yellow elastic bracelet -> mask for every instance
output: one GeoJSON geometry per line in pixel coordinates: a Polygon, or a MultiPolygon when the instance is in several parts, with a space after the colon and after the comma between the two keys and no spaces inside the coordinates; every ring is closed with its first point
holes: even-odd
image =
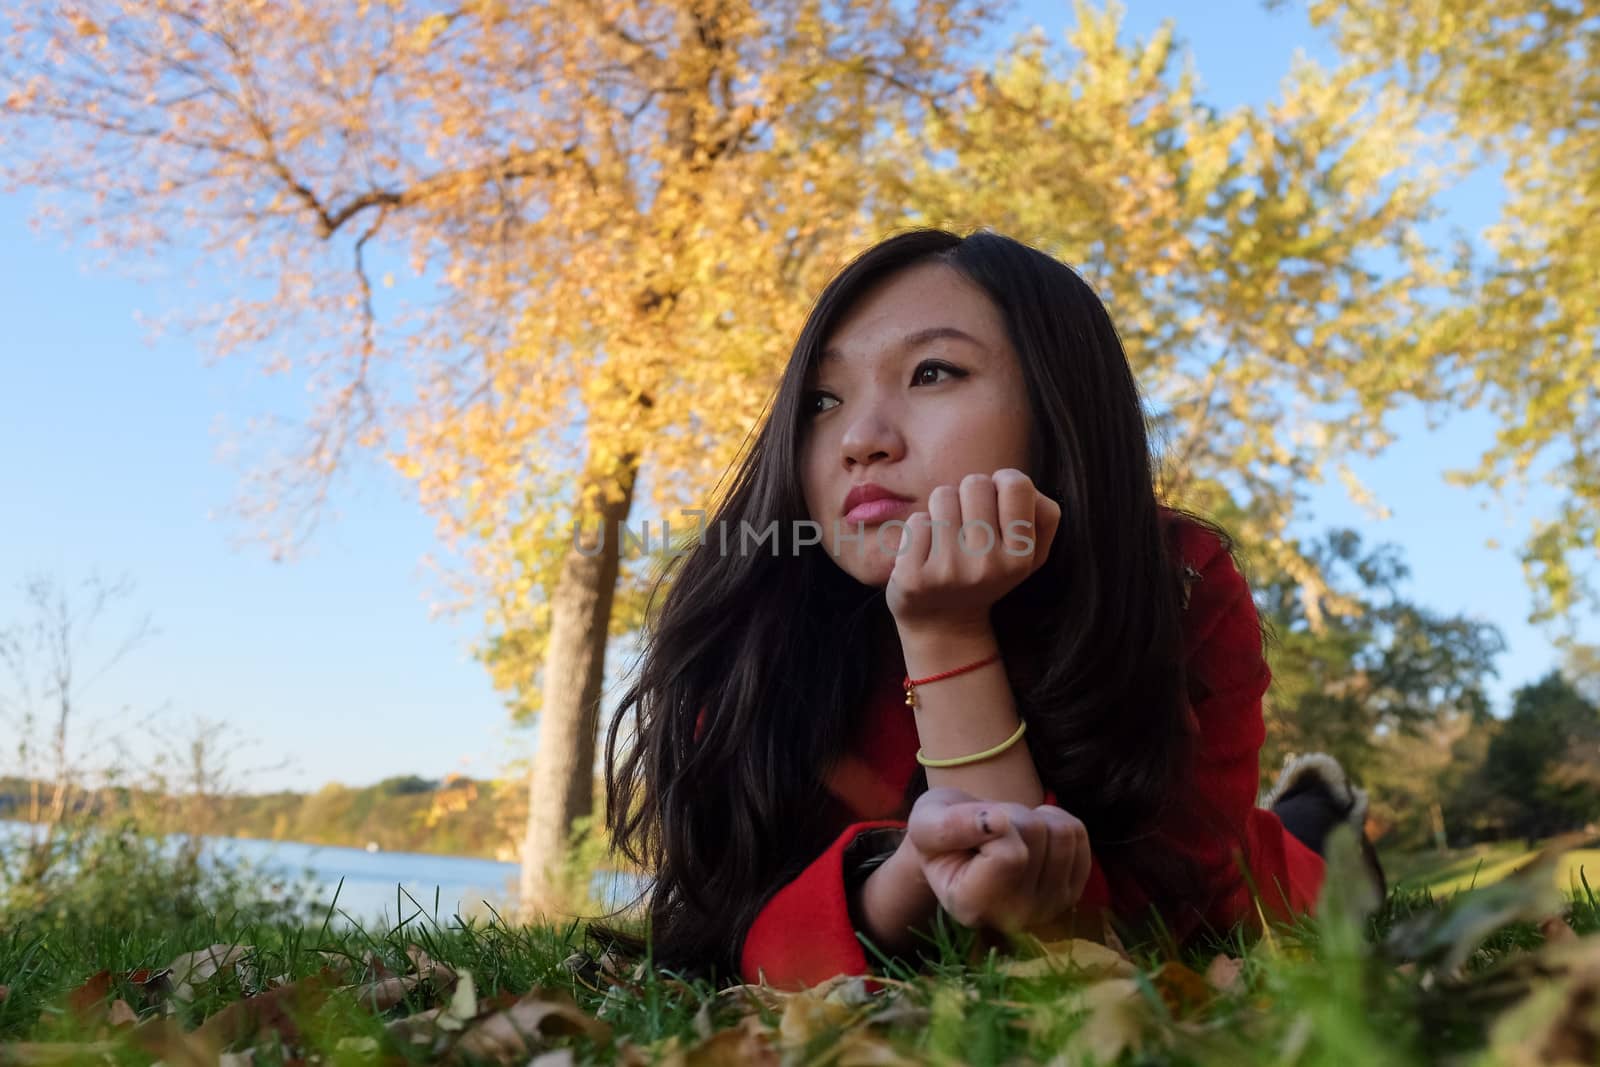
{"type": "Polygon", "coordinates": [[[989,749],[971,755],[942,759],[931,759],[926,757],[920,747],[916,756],[918,762],[925,767],[943,768],[979,762],[999,754],[1011,747],[1023,736],[1027,724],[1023,721],[1008,739],[989,749]]]}

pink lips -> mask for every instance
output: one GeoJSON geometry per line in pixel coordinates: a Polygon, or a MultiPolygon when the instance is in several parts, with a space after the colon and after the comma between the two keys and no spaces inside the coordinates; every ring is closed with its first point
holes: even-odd
{"type": "Polygon", "coordinates": [[[843,503],[844,519],[846,523],[878,523],[911,514],[910,507],[914,502],[880,485],[868,482],[854,486],[847,494],[843,503]]]}
{"type": "Polygon", "coordinates": [[[891,497],[886,497],[862,502],[849,510],[844,517],[844,522],[851,524],[861,523],[870,524],[885,522],[895,518],[907,518],[914,510],[914,502],[891,497]]]}

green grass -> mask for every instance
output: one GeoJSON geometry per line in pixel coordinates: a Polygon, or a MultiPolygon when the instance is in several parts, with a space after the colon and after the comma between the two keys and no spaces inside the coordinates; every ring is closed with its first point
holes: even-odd
{"type": "MultiPolygon", "coordinates": [[[[573,1063],[745,1062],[754,1041],[767,1042],[775,1063],[1032,1063],[1129,1062],[1189,1064],[1423,1064],[1448,1059],[1495,1062],[1514,1029],[1523,1044],[1564,1023],[1563,1006],[1582,1001],[1584,975],[1536,923],[1564,904],[1545,869],[1452,895],[1399,884],[1375,916],[1361,918],[1337,860],[1317,920],[1279,928],[1248,945],[1239,934],[1171,957],[1153,946],[1134,952],[1137,974],[1117,980],[1074,974],[1012,975],[1000,953],[975,956],[976,936],[959,926],[941,925],[923,972],[890,966],[875,997],[848,982],[805,997],[763,997],[748,989],[726,992],[645,966],[633,982],[632,960],[607,975],[595,964],[602,951],[579,923],[533,927],[417,914],[389,929],[260,921],[219,913],[141,926],[86,923],[31,931],[19,925],[0,934],[0,1062],[59,1062],[63,1044],[76,1046],[69,1062],[188,1063],[171,1042],[271,984],[309,985],[344,960],[338,986],[409,971],[411,945],[473,978],[484,1015],[534,991],[551,1004],[565,999],[604,1027],[553,1026],[521,1052],[473,1057],[459,1043],[438,1049],[455,1062],[527,1063],[536,1050],[567,1050],[573,1063]],[[163,1023],[168,1004],[152,1000],[127,972],[161,969],[183,953],[219,944],[250,946],[243,971],[225,970],[163,1023]],[[1212,989],[1199,978],[1218,951],[1242,961],[1241,982],[1212,989]],[[98,1006],[74,1002],[73,991],[102,969],[113,977],[98,1006]],[[120,997],[139,1012],[138,1026],[108,1027],[102,1007],[120,997]]],[[[288,1037],[270,1030],[232,1042],[232,1049],[253,1048],[256,1066],[311,1060],[343,1064],[424,1062],[434,1053],[398,1038],[389,1023],[447,1002],[449,991],[423,983],[386,1012],[374,1013],[339,992],[299,1007],[288,1037]]],[[[1567,924],[1581,936],[1600,930],[1600,902],[1582,886],[1564,901],[1567,924]]],[[[1440,878],[1460,876],[1446,863],[1432,872],[1440,878]]]]}
{"type": "MultiPolygon", "coordinates": [[[[1441,852],[1434,851],[1383,857],[1387,873],[1397,887],[1426,890],[1436,895],[1448,895],[1478,886],[1491,885],[1513,874],[1536,856],[1540,845],[1517,840],[1487,843],[1441,852]]],[[[1600,848],[1577,848],[1566,853],[1552,874],[1558,888],[1577,893],[1586,875],[1594,883],[1600,883],[1600,848]]]]}

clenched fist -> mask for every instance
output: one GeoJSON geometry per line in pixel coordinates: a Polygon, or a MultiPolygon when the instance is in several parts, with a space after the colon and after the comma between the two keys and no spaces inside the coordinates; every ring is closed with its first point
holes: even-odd
{"type": "Polygon", "coordinates": [[[959,922],[970,927],[989,927],[1008,934],[1057,921],[1078,903],[1090,874],[1090,847],[1084,823],[1057,806],[1046,805],[1030,808],[1022,804],[984,801],[956,788],[931,788],[918,798],[909,816],[907,838],[920,861],[926,881],[945,910],[959,922]]]}
{"type": "Polygon", "coordinates": [[[958,486],[942,485],[930,492],[927,511],[914,512],[905,522],[886,592],[888,606],[901,630],[986,622],[991,606],[1035,571],[1047,557],[1061,518],[1060,505],[1036,489],[1030,478],[1020,470],[1005,468],[990,474],[968,474],[958,486]]]}

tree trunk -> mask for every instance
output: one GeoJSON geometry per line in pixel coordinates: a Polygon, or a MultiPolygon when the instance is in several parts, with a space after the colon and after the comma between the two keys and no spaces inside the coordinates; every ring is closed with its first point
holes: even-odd
{"type": "Polygon", "coordinates": [[[543,695],[537,730],[537,745],[530,779],[528,821],[521,868],[519,910],[524,919],[534,919],[563,905],[558,875],[573,821],[593,811],[593,771],[607,637],[620,561],[620,525],[626,522],[631,506],[638,462],[628,456],[616,469],[590,474],[590,484],[599,481],[621,486],[621,498],[601,506],[598,527],[593,517],[585,518],[578,543],[567,549],[552,598],[550,626],[543,670],[543,695]]]}

